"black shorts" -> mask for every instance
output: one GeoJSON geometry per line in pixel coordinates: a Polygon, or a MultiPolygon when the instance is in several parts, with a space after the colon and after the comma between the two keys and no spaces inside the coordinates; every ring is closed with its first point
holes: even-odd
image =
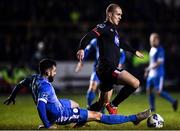
{"type": "Polygon", "coordinates": [[[96,71],[97,75],[100,80],[100,84],[99,87],[100,91],[102,91],[106,92],[111,90],[112,88],[113,90],[113,85],[116,84],[118,84],[117,77],[119,72],[123,71],[125,69],[119,69],[115,68],[117,69],[110,68],[102,69],[103,68],[98,68],[96,71]]]}

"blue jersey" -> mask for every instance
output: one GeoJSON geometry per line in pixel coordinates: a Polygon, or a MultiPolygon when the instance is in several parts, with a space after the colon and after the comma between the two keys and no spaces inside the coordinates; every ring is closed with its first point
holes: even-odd
{"type": "Polygon", "coordinates": [[[91,53],[94,49],[96,53],[96,57],[94,63],[94,70],[93,68],[94,72],[98,61],[99,55],[99,49],[97,45],[97,39],[95,38],[91,40],[89,46],[88,44],[84,51],[85,51],[84,55],[85,53],[83,61],[87,60],[90,53],[91,53]]]}
{"type": "Polygon", "coordinates": [[[57,122],[60,124],[67,124],[73,122],[78,122],[80,117],[84,119],[86,119],[87,112],[83,110],[84,111],[80,111],[83,109],[76,109],[78,108],[71,109],[73,108],[63,106],[57,97],[54,89],[50,82],[46,79],[42,77],[39,75],[33,75],[29,77],[20,82],[21,85],[25,86],[29,89],[31,90],[34,102],[35,102],[37,105],[38,101],[42,101],[46,103],[45,105],[46,107],[46,113],[48,120],[50,123],[51,124],[55,122],[57,122]],[[85,116],[79,116],[83,114],[85,116]]]}
{"type": "Polygon", "coordinates": [[[120,55],[119,64],[124,64],[125,63],[126,55],[125,51],[122,49],[120,49],[120,55]]]}
{"type": "Polygon", "coordinates": [[[148,76],[149,77],[150,77],[164,76],[164,60],[165,58],[164,53],[164,49],[160,46],[156,47],[153,47],[151,48],[149,53],[150,59],[150,65],[149,65],[150,67],[155,63],[158,61],[159,61],[163,62],[156,68],[150,70],[148,76]]]}

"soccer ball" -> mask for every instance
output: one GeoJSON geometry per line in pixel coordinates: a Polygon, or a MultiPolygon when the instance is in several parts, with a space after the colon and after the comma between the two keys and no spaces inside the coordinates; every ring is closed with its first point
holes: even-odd
{"type": "Polygon", "coordinates": [[[162,128],[164,124],[164,120],[159,114],[155,113],[156,114],[152,114],[147,120],[147,126],[149,127],[162,128]]]}

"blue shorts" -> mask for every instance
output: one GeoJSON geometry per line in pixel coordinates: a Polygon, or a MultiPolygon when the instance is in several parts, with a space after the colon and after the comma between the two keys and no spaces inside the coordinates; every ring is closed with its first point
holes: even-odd
{"type": "Polygon", "coordinates": [[[61,125],[73,123],[82,122],[86,122],[88,117],[88,111],[86,109],[76,108],[71,108],[71,103],[69,99],[59,99],[60,103],[61,103],[65,110],[63,114],[64,114],[64,118],[67,118],[65,119],[64,120],[62,116],[60,117],[59,118],[56,122],[56,123],[61,125]]]}
{"type": "Polygon", "coordinates": [[[99,79],[95,71],[91,74],[90,81],[94,81],[99,83],[99,79]]]}
{"type": "Polygon", "coordinates": [[[71,108],[71,103],[69,99],[59,99],[59,100],[63,107],[70,108],[71,108]]]}
{"type": "Polygon", "coordinates": [[[163,87],[164,77],[162,76],[159,76],[155,77],[149,77],[147,78],[146,87],[147,89],[151,88],[155,88],[156,91],[162,91],[163,87]]]}
{"type": "Polygon", "coordinates": [[[72,123],[77,123],[86,122],[88,118],[88,111],[86,109],[76,108],[64,108],[63,113],[63,115],[58,117],[57,121],[56,119],[56,124],[63,125],[69,124],[72,123]]]}

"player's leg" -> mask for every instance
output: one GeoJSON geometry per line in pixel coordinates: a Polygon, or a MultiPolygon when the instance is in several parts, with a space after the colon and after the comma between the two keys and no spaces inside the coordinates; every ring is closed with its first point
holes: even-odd
{"type": "Polygon", "coordinates": [[[146,92],[148,96],[149,103],[151,111],[155,111],[155,100],[154,87],[153,89],[154,85],[154,79],[152,78],[147,78],[146,87],[146,92]]]}
{"type": "Polygon", "coordinates": [[[112,88],[109,92],[108,90],[108,102],[109,102],[112,96],[113,90],[112,88]]]}
{"type": "Polygon", "coordinates": [[[96,94],[97,87],[99,82],[99,80],[96,74],[96,72],[93,72],[90,79],[89,89],[88,89],[86,97],[88,106],[89,107],[92,103],[95,98],[96,94]]]}
{"type": "Polygon", "coordinates": [[[147,118],[151,115],[151,110],[149,109],[147,109],[139,113],[132,115],[125,116],[123,115],[111,115],[101,114],[103,113],[88,110],[75,108],[76,109],[72,109],[74,114],[70,114],[72,115],[76,124],[75,123],[74,127],[80,127],[85,125],[87,123],[85,122],[92,121],[98,121],[105,124],[120,124],[128,122],[134,122],[132,123],[136,125],[138,124],[143,120],[147,118]],[[76,117],[73,116],[78,116],[76,117]],[[77,119],[78,118],[78,121],[77,119]]]}
{"type": "Polygon", "coordinates": [[[116,107],[112,105],[111,106],[110,100],[112,96],[113,90],[112,88],[112,90],[108,92],[108,102],[106,104],[106,108],[110,115],[111,114],[117,114],[118,112],[118,111],[117,107],[116,107]]]}
{"type": "Polygon", "coordinates": [[[108,92],[104,91],[100,91],[99,96],[99,97],[98,101],[97,101],[91,105],[88,109],[88,110],[101,112],[103,108],[104,106],[105,108],[105,106],[108,101],[108,92]]]}
{"type": "Polygon", "coordinates": [[[113,90],[112,88],[110,91],[106,92],[100,91],[99,94],[99,103],[102,103],[100,105],[102,106],[101,113],[105,114],[105,110],[106,106],[109,102],[111,98],[113,90]]]}
{"type": "Polygon", "coordinates": [[[109,83],[105,83],[103,80],[103,82],[101,81],[98,86],[100,91],[99,93],[99,97],[98,101],[97,101],[91,105],[88,109],[89,110],[94,111],[98,111],[98,112],[102,111],[102,110],[105,106],[108,101],[108,91],[109,91],[113,88],[113,84],[108,82],[109,83]]]}
{"type": "Polygon", "coordinates": [[[88,111],[88,121],[98,121],[105,124],[120,124],[128,122],[132,122],[136,125],[140,123],[143,120],[149,117],[151,113],[152,112],[148,109],[149,110],[146,110],[137,114],[125,116],[123,115],[108,115],[100,113],[101,112],[88,111]]]}
{"type": "Polygon", "coordinates": [[[79,107],[79,104],[73,100],[67,99],[59,99],[59,100],[62,105],[63,106],[67,108],[74,108],[79,107]]]}
{"type": "MultiPolygon", "coordinates": [[[[138,88],[140,83],[139,80],[129,73],[127,71],[123,70],[117,70],[119,69],[115,70],[112,74],[112,77],[115,82],[115,83],[120,84],[124,84],[125,86],[121,89],[119,93],[110,104],[112,108],[116,107],[123,101],[138,88]]],[[[107,92],[111,90],[113,84],[108,82],[107,84],[106,81],[101,81],[100,86],[99,85],[101,92],[101,93],[99,101],[95,103],[90,107],[94,107],[93,108],[94,111],[100,111],[98,110],[103,108],[102,107],[106,104],[107,100],[107,92]],[[96,110],[94,110],[95,109],[96,107],[96,110]]]]}
{"type": "Polygon", "coordinates": [[[118,84],[122,84],[125,85],[120,91],[118,94],[111,103],[112,105],[116,107],[123,101],[138,88],[140,84],[139,80],[132,75],[130,73],[125,70],[118,70],[118,69],[114,71],[112,75],[114,75],[112,76],[116,79],[116,83],[118,84]]]}
{"type": "Polygon", "coordinates": [[[87,99],[87,103],[88,107],[91,105],[96,96],[96,92],[97,84],[95,81],[90,81],[89,88],[87,92],[86,99],[87,99]]]}
{"type": "Polygon", "coordinates": [[[171,96],[170,94],[165,91],[163,91],[163,86],[164,80],[163,76],[156,78],[156,90],[157,94],[163,98],[171,103],[174,111],[176,111],[178,107],[178,101],[171,96]]]}

